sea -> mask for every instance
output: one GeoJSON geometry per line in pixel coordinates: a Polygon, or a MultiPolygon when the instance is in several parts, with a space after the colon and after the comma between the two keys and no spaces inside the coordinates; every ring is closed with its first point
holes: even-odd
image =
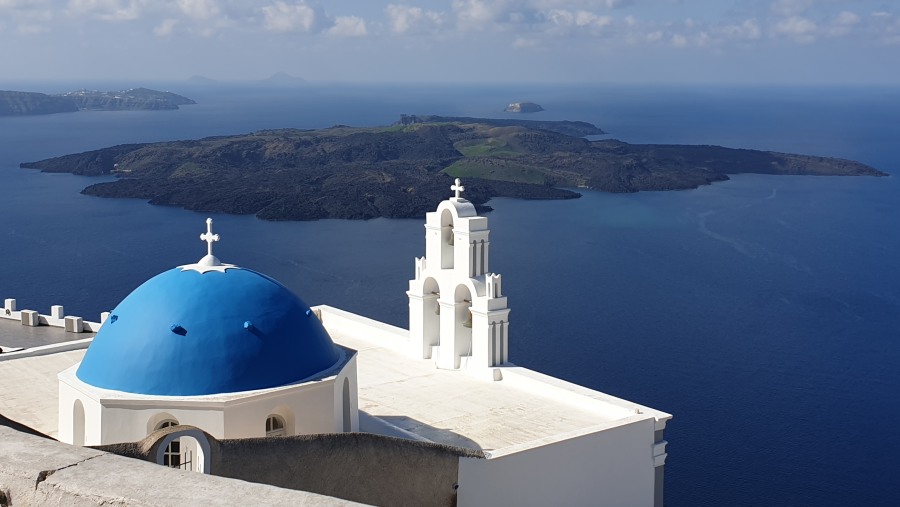
{"type": "MultiPolygon", "coordinates": [[[[362,126],[391,124],[403,113],[499,117],[508,102],[529,100],[547,109],[528,118],[590,121],[625,142],[707,144],[857,159],[892,175],[883,178],[745,175],[694,190],[611,194],[582,189],[583,198],[565,201],[529,201],[501,198],[490,201],[491,270],[502,274],[511,309],[510,356],[512,362],[674,414],[667,428],[666,506],[898,506],[900,497],[894,460],[900,455],[900,135],[900,89],[893,87],[785,87],[622,85],[539,85],[317,84],[291,89],[232,86],[205,87],[184,83],[136,83],[187,95],[199,103],[176,111],[76,113],[0,119],[0,298],[17,298],[19,307],[48,312],[51,305],[64,304],[67,313],[95,320],[145,280],[166,269],[200,259],[206,249],[198,238],[208,214],[150,205],[140,200],[95,198],[79,194],[84,186],[107,179],[19,170],[19,163],[119,144],[197,138],[280,128],[319,128],[340,124],[362,126]]],[[[329,304],[403,327],[407,323],[407,280],[413,276],[414,258],[424,254],[423,219],[350,221],[268,222],[249,216],[211,215],[222,240],[214,246],[220,259],[273,275],[311,304],[329,304]]],[[[82,84],[36,83],[30,90],[62,93],[82,84]]],[[[120,83],[99,84],[95,88],[116,89],[120,83]]]]}

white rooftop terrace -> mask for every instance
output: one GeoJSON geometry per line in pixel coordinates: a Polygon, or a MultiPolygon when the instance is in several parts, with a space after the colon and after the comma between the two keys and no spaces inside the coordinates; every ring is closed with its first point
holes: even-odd
{"type": "MultiPolygon", "coordinates": [[[[57,378],[58,373],[80,362],[86,349],[78,349],[37,356],[0,359],[0,414],[56,439],[58,432],[58,408],[59,386],[57,378]]],[[[55,328],[55,332],[66,333],[55,328]]],[[[4,354],[10,358],[14,354],[4,354]]]]}
{"type": "MultiPolygon", "coordinates": [[[[655,429],[662,429],[671,415],[663,412],[513,365],[496,368],[503,380],[493,381],[494,369],[478,372],[444,370],[436,368],[433,360],[419,359],[412,356],[407,331],[328,306],[320,306],[315,309],[335,342],[357,350],[359,410],[403,431],[409,437],[489,452],[531,447],[583,433],[591,433],[645,419],[654,419],[655,429]]],[[[381,432],[376,428],[367,428],[365,414],[360,414],[360,422],[362,431],[381,432]]]]}
{"type": "MultiPolygon", "coordinates": [[[[315,310],[336,343],[357,350],[359,410],[362,430],[435,442],[494,453],[532,447],[580,434],[590,433],[650,418],[660,430],[671,416],[666,413],[513,365],[496,368],[503,380],[493,381],[494,369],[474,373],[437,369],[433,361],[412,357],[407,331],[328,306],[318,306],[315,310]]],[[[46,326],[34,328],[0,318],[0,336],[32,348],[0,355],[0,413],[54,438],[58,430],[58,373],[80,363],[92,333],[68,333],[62,328],[46,326]],[[35,333],[40,333],[42,340],[28,340],[35,333]],[[43,345],[47,340],[55,345],[43,345]]]]}

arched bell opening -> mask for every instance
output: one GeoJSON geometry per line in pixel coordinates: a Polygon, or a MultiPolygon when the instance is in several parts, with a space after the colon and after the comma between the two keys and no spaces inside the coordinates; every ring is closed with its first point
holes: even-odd
{"type": "Polygon", "coordinates": [[[456,312],[454,325],[456,336],[457,351],[460,357],[471,356],[472,352],[472,315],[471,311],[472,301],[472,296],[468,287],[462,284],[456,287],[455,294],[456,312]]]}
{"type": "Polygon", "coordinates": [[[423,287],[423,304],[422,308],[423,318],[423,343],[426,348],[430,349],[431,346],[436,346],[440,344],[440,303],[439,305],[440,291],[437,281],[430,277],[425,280],[423,287]]]}
{"type": "Polygon", "coordinates": [[[454,266],[454,248],[453,215],[449,210],[445,209],[441,214],[441,269],[452,269],[454,266]]]}

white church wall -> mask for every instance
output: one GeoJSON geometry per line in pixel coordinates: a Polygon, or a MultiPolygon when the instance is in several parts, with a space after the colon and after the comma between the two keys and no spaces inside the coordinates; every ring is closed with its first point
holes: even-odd
{"type": "Polygon", "coordinates": [[[333,403],[334,409],[334,423],[333,432],[359,432],[358,398],[357,357],[355,353],[340,374],[335,378],[333,403]]]}
{"type": "Polygon", "coordinates": [[[173,419],[179,424],[195,426],[202,429],[217,438],[223,438],[224,430],[224,417],[221,409],[216,409],[212,407],[197,407],[177,406],[170,400],[161,399],[114,405],[105,404],[103,411],[102,443],[107,444],[138,441],[144,438],[155,429],[158,424],[164,420],[173,419]]]}
{"type": "Polygon", "coordinates": [[[81,392],[64,383],[59,383],[58,414],[59,419],[57,440],[75,445],[98,445],[102,444],[101,431],[101,406],[98,402],[81,392]],[[76,410],[76,403],[80,403],[80,409],[76,410]]]}
{"type": "Polygon", "coordinates": [[[59,386],[58,409],[58,430],[57,439],[62,442],[73,444],[73,413],[72,408],[77,397],[71,388],[60,381],[59,386]]]}
{"type": "Polygon", "coordinates": [[[491,453],[489,459],[460,458],[458,500],[459,507],[489,505],[493,507],[532,505],[556,505],[602,507],[652,507],[654,503],[655,468],[652,453],[654,434],[654,420],[646,418],[611,427],[597,426],[593,432],[580,435],[560,435],[556,441],[534,446],[524,445],[491,453]]]}
{"type": "Polygon", "coordinates": [[[268,416],[273,414],[282,416],[285,420],[287,434],[305,434],[334,432],[335,423],[333,408],[334,401],[335,377],[330,377],[324,380],[300,385],[290,389],[273,391],[255,396],[251,399],[243,400],[239,403],[230,404],[226,407],[224,419],[225,433],[224,438],[212,433],[214,437],[228,439],[261,437],[265,436],[265,423],[268,416]]]}

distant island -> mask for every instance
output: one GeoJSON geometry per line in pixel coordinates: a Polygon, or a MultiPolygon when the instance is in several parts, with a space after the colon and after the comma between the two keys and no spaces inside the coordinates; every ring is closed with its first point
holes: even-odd
{"type": "Polygon", "coordinates": [[[50,95],[33,92],[9,91],[0,91],[0,116],[36,115],[72,112],[83,110],[116,111],[151,110],[174,110],[183,105],[196,104],[192,99],[170,92],[165,92],[144,88],[135,88],[121,91],[101,91],[79,90],[63,94],[50,95]]]}
{"type": "Polygon", "coordinates": [[[514,113],[534,113],[546,110],[541,106],[532,102],[513,102],[506,107],[504,111],[514,113]]]}
{"type": "Polygon", "coordinates": [[[279,71],[264,79],[241,81],[224,81],[199,75],[195,75],[188,78],[188,82],[192,85],[197,85],[207,87],[245,87],[282,88],[293,88],[305,86],[309,83],[305,79],[287,73],[282,71],[279,71]]]}
{"type": "Polygon", "coordinates": [[[634,145],[615,140],[587,140],[583,136],[604,133],[590,123],[405,115],[395,125],[365,128],[340,126],[316,130],[282,129],[196,140],[124,145],[21,164],[23,168],[88,175],[115,175],[120,179],[88,186],[82,193],[95,196],[145,199],[154,204],[177,206],[199,211],[251,214],[266,220],[365,219],[377,217],[400,218],[419,217],[448,195],[453,176],[465,178],[465,197],[483,211],[489,198],[500,196],[534,199],[570,199],[581,195],[561,187],[581,187],[613,192],[687,189],[729,179],[728,174],[747,173],[771,174],[881,176],[886,174],[861,163],[840,159],[699,145],[634,145]]]}

